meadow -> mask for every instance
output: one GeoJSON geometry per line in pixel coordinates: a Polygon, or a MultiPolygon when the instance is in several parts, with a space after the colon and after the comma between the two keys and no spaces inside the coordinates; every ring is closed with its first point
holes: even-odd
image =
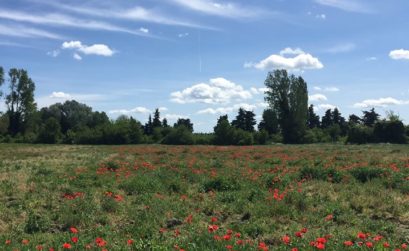
{"type": "Polygon", "coordinates": [[[0,250],[292,250],[405,250],[409,244],[409,146],[377,145],[354,146],[330,144],[314,145],[286,145],[231,147],[201,146],[163,146],[157,145],[121,146],[0,145],[0,250]]]}

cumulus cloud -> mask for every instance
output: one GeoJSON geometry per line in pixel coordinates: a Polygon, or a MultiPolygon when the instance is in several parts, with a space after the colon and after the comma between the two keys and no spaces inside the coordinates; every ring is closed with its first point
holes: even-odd
{"type": "Polygon", "coordinates": [[[74,53],[73,56],[74,59],[80,61],[82,60],[82,58],[78,53],[74,53]]]}
{"type": "Polygon", "coordinates": [[[309,100],[313,102],[320,101],[320,102],[322,101],[326,101],[328,100],[326,96],[322,94],[313,94],[315,95],[310,95],[309,98],[309,100]]]}
{"type": "Polygon", "coordinates": [[[227,107],[209,108],[204,109],[197,112],[199,114],[227,114],[237,110],[240,108],[242,108],[247,111],[249,111],[253,110],[257,108],[257,105],[255,105],[244,103],[240,103],[242,104],[236,104],[232,106],[227,107]]]}
{"type": "Polygon", "coordinates": [[[318,58],[314,57],[310,54],[303,52],[300,48],[295,49],[287,48],[280,52],[280,55],[273,54],[258,63],[245,63],[244,68],[255,68],[261,70],[266,70],[283,69],[297,71],[301,71],[311,69],[322,69],[324,66],[318,58]],[[294,57],[284,57],[287,55],[291,55],[294,57]]]}
{"type": "MultiPolygon", "coordinates": [[[[80,55],[77,53],[82,53],[86,55],[95,55],[108,57],[113,56],[115,52],[106,45],[104,44],[96,44],[89,46],[85,45],[80,41],[67,41],[62,44],[61,48],[64,49],[72,49],[76,51],[78,56],[80,55]]],[[[79,58],[74,56],[74,58],[78,59],[79,58]]]]}
{"type": "Polygon", "coordinates": [[[129,110],[125,109],[113,110],[109,111],[110,114],[129,114],[134,113],[145,114],[153,112],[147,108],[143,107],[136,107],[134,108],[129,110]]]}
{"type": "Polygon", "coordinates": [[[52,95],[51,93],[50,98],[64,99],[68,99],[72,98],[70,94],[62,92],[52,92],[52,95]]]}
{"type": "Polygon", "coordinates": [[[397,50],[394,50],[389,53],[390,58],[394,59],[395,60],[409,60],[409,50],[401,49],[397,50]]]}
{"type": "Polygon", "coordinates": [[[268,88],[258,88],[253,87],[249,89],[251,90],[250,91],[254,94],[256,95],[260,94],[263,94],[268,91],[268,88]]]}
{"type": "Polygon", "coordinates": [[[181,91],[171,93],[171,101],[181,104],[192,103],[201,103],[212,104],[229,103],[236,100],[243,100],[252,98],[252,95],[250,91],[246,90],[241,86],[223,78],[213,78],[215,79],[210,79],[209,83],[200,83],[187,88],[181,91]]]}
{"type": "Polygon", "coordinates": [[[398,100],[394,98],[390,97],[386,97],[388,98],[370,99],[368,99],[358,103],[355,103],[353,106],[356,108],[361,108],[380,107],[387,107],[393,105],[407,105],[409,104],[409,100],[398,100]]]}

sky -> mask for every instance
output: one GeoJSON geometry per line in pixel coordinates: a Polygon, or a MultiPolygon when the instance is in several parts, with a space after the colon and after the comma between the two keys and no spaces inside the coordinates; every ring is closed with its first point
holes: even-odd
{"type": "MultiPolygon", "coordinates": [[[[97,111],[104,111],[113,119],[123,114],[133,117],[144,123],[155,108],[160,108],[161,116],[173,123],[179,118],[191,118],[196,132],[211,132],[219,115],[228,114],[232,120],[240,107],[254,111],[259,119],[267,105],[264,101],[265,81],[268,72],[277,69],[286,69],[293,74],[302,76],[308,84],[310,104],[314,104],[318,114],[322,115],[326,109],[338,107],[344,117],[352,113],[361,115],[363,111],[373,107],[384,117],[391,109],[402,118],[405,123],[409,123],[409,17],[409,2],[405,0],[219,0],[52,0],[0,0],[0,64],[7,71],[11,68],[25,68],[36,84],[36,101],[39,108],[73,99],[87,104],[97,111]]],[[[1,100],[0,111],[5,109],[4,100],[1,100]]],[[[7,92],[7,82],[2,89],[7,92]]]]}

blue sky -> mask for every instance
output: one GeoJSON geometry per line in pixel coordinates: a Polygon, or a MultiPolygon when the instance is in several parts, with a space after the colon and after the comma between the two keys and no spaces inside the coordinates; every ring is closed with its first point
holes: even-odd
{"type": "MultiPolygon", "coordinates": [[[[374,107],[384,116],[388,110],[394,110],[409,124],[409,34],[407,30],[409,23],[409,2],[405,0],[219,0],[94,0],[51,1],[47,0],[2,0],[0,4],[0,65],[7,69],[13,67],[26,68],[36,84],[36,102],[42,107],[69,99],[74,99],[92,106],[95,110],[104,111],[112,118],[124,114],[132,116],[144,123],[151,111],[160,106],[162,116],[166,116],[172,123],[179,117],[188,117],[194,122],[196,131],[211,131],[219,116],[226,113],[233,119],[239,107],[254,110],[259,117],[266,105],[263,100],[264,81],[269,70],[284,68],[304,78],[309,86],[310,103],[315,105],[319,114],[332,107],[338,107],[344,116],[374,107]]],[[[4,110],[3,101],[0,108],[4,110]]]]}

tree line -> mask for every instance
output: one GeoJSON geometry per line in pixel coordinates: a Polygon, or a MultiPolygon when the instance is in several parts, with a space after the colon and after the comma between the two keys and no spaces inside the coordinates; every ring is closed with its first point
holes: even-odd
{"type": "Polygon", "coordinates": [[[328,109],[322,117],[318,116],[315,112],[314,106],[308,104],[308,91],[307,84],[302,77],[293,75],[284,70],[278,70],[268,73],[265,83],[267,90],[264,97],[269,106],[263,111],[261,121],[257,124],[255,112],[241,108],[231,122],[226,114],[219,117],[212,133],[194,133],[193,124],[188,118],[180,118],[173,125],[169,124],[166,118],[161,119],[159,108],[150,116],[144,125],[132,117],[122,115],[112,121],[105,112],[93,111],[91,107],[73,100],[54,104],[44,108],[38,109],[34,99],[35,84],[24,69],[9,69],[7,77],[8,87],[6,93],[1,91],[6,82],[4,69],[0,66],[0,99],[4,99],[7,111],[0,113],[0,142],[29,143],[43,143],[52,144],[56,143],[73,144],[147,144],[156,143],[176,145],[208,144],[223,145],[244,145],[278,143],[294,144],[332,142],[339,142],[359,144],[388,142],[402,144],[408,142],[409,132],[409,126],[405,126],[399,116],[391,112],[385,119],[380,119],[380,115],[373,108],[367,111],[363,111],[361,117],[353,114],[346,119],[341,113],[338,108],[328,109]]]}

